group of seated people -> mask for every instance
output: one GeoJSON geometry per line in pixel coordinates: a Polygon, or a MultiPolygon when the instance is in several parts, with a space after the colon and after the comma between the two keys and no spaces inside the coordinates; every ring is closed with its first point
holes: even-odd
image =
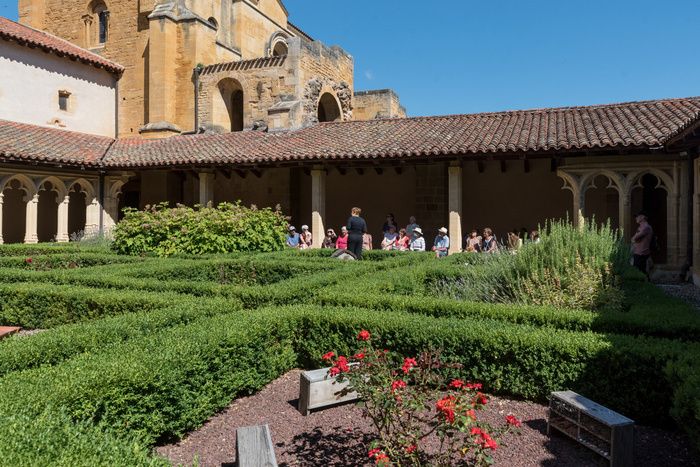
{"type": "MultiPolygon", "coordinates": [[[[526,241],[539,243],[539,232],[535,230],[529,231],[524,227],[520,231],[516,229],[508,233],[506,243],[500,245],[491,228],[483,228],[481,236],[477,229],[472,230],[466,237],[463,251],[468,252],[494,253],[504,250],[514,253],[518,251],[526,241]]],[[[409,223],[403,228],[398,228],[393,214],[388,214],[383,227],[383,237],[381,243],[381,250],[398,251],[426,251],[426,243],[423,231],[413,215],[409,219],[409,223]]],[[[313,237],[307,225],[303,225],[300,233],[297,233],[295,227],[290,226],[287,238],[287,246],[294,248],[306,249],[311,247],[313,243],[313,237]]],[[[343,226],[338,236],[333,228],[328,228],[322,243],[322,248],[348,250],[349,235],[347,227],[343,226]]],[[[431,249],[438,258],[447,256],[450,248],[450,241],[447,228],[442,227],[438,230],[431,249]]],[[[362,251],[373,250],[373,239],[371,234],[364,232],[362,251]]]]}

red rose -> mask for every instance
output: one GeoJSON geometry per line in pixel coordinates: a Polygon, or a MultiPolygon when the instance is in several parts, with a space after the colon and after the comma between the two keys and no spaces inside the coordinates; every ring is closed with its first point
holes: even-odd
{"type": "Polygon", "coordinates": [[[471,430],[471,435],[480,435],[483,433],[481,429],[478,427],[473,427],[471,430]]]}
{"type": "Polygon", "coordinates": [[[368,457],[371,458],[375,457],[377,454],[381,453],[381,450],[377,448],[370,450],[368,454],[368,457]]]}
{"type": "Polygon", "coordinates": [[[465,384],[462,380],[456,379],[450,383],[449,387],[456,389],[459,389],[465,386],[465,384]]]}
{"type": "Polygon", "coordinates": [[[392,392],[394,392],[400,389],[402,389],[406,387],[407,385],[405,381],[401,380],[395,380],[397,381],[393,381],[391,387],[392,392]]]}
{"type": "Polygon", "coordinates": [[[472,409],[468,409],[466,413],[466,416],[472,420],[476,420],[476,415],[474,410],[472,409]]]}
{"type": "Polygon", "coordinates": [[[27,264],[31,264],[33,263],[33,259],[32,258],[28,258],[25,260],[27,264]]]}
{"type": "Polygon", "coordinates": [[[354,359],[361,360],[365,358],[365,354],[364,352],[360,352],[354,355],[354,359]]]}
{"type": "Polygon", "coordinates": [[[417,363],[415,359],[411,358],[404,358],[404,363],[402,367],[404,374],[408,374],[411,368],[412,368],[417,365],[417,363]]]}
{"type": "Polygon", "coordinates": [[[520,427],[522,423],[519,419],[512,415],[509,415],[505,417],[507,423],[512,426],[516,427],[520,427]]]}
{"type": "Polygon", "coordinates": [[[322,360],[331,360],[334,358],[335,354],[334,352],[328,352],[322,356],[322,360]]]}
{"type": "Polygon", "coordinates": [[[358,335],[358,340],[364,341],[368,341],[371,337],[371,334],[366,330],[362,330],[358,335]]]}
{"type": "Polygon", "coordinates": [[[484,405],[485,405],[488,403],[488,399],[487,398],[484,394],[480,393],[477,393],[475,401],[479,404],[484,405]]]}
{"type": "Polygon", "coordinates": [[[418,447],[414,444],[407,446],[405,450],[406,452],[406,453],[410,454],[414,452],[417,448],[418,447]]]}
{"type": "Polygon", "coordinates": [[[454,411],[455,407],[455,396],[447,396],[440,400],[436,402],[436,409],[444,415],[446,419],[449,423],[453,423],[455,419],[455,415],[454,411]]]}
{"type": "Polygon", "coordinates": [[[347,358],[343,356],[339,356],[334,366],[334,367],[338,369],[339,371],[344,373],[349,371],[350,369],[349,367],[347,358]]]}
{"type": "Polygon", "coordinates": [[[482,389],[482,384],[480,383],[468,383],[464,386],[469,389],[480,390],[482,389]]]}
{"type": "Polygon", "coordinates": [[[381,453],[376,456],[375,461],[376,465],[383,466],[387,467],[391,465],[389,457],[385,454],[381,453]]]}
{"type": "Polygon", "coordinates": [[[340,374],[340,370],[336,367],[335,366],[331,368],[330,367],[329,374],[333,377],[334,377],[340,374]]]}

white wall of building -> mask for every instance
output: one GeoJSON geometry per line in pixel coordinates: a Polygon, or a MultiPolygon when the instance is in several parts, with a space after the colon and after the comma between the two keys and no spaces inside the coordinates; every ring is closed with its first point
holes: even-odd
{"type": "Polygon", "coordinates": [[[57,56],[38,49],[33,49],[0,39],[0,119],[56,128],[91,134],[114,137],[116,133],[116,78],[108,72],[90,65],[57,56]],[[70,94],[67,112],[59,109],[59,92],[66,92],[70,94]]]}

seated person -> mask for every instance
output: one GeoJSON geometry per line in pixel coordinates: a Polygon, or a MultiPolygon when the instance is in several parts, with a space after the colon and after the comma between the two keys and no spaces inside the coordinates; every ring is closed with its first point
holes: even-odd
{"type": "Polygon", "coordinates": [[[313,247],[313,236],[309,229],[308,225],[303,225],[301,235],[300,233],[301,241],[300,248],[305,249],[313,247]]]}
{"type": "Polygon", "coordinates": [[[448,255],[450,244],[450,240],[447,235],[448,231],[444,226],[438,230],[438,234],[434,241],[434,245],[432,251],[436,253],[436,257],[439,258],[445,257],[448,255]]]}
{"type": "Polygon", "coordinates": [[[410,246],[411,238],[408,234],[406,229],[400,229],[399,233],[399,237],[397,241],[397,246],[398,250],[403,251],[408,251],[410,246]]]}
{"type": "Polygon", "coordinates": [[[337,236],[334,231],[333,229],[328,229],[325,237],[322,244],[322,248],[327,249],[334,249],[336,248],[336,244],[337,236]]]}
{"type": "Polygon", "coordinates": [[[373,241],[372,236],[368,233],[364,233],[363,236],[363,251],[368,251],[373,249],[373,241]]]}
{"type": "Polygon", "coordinates": [[[485,253],[498,253],[498,246],[497,240],[493,233],[492,229],[487,227],[483,230],[482,238],[481,251],[485,253]]]}
{"type": "Polygon", "coordinates": [[[470,252],[481,252],[481,247],[482,237],[478,235],[478,231],[474,228],[469,235],[466,240],[465,251],[470,252]]]}
{"type": "Polygon", "coordinates": [[[295,226],[289,226],[289,233],[286,237],[286,245],[291,248],[300,248],[301,241],[301,237],[296,231],[295,226]]]}
{"type": "Polygon", "coordinates": [[[396,232],[396,227],[393,225],[389,225],[388,230],[384,233],[384,237],[381,245],[383,250],[393,250],[397,249],[398,236],[396,232]]]}
{"type": "Polygon", "coordinates": [[[422,230],[419,226],[413,229],[413,236],[410,243],[409,247],[411,251],[425,252],[426,250],[425,240],[424,239],[422,230]]]}
{"type": "Polygon", "coordinates": [[[347,250],[349,237],[347,227],[343,226],[341,229],[341,234],[337,237],[336,244],[336,248],[339,249],[347,250]]]}

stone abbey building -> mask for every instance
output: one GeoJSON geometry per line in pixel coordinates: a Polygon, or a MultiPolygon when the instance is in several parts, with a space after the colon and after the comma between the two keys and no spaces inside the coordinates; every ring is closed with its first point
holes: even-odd
{"type": "Polygon", "coordinates": [[[467,228],[490,226],[501,236],[515,228],[533,228],[550,218],[609,220],[630,236],[635,211],[648,210],[662,247],[654,259],[670,272],[693,271],[700,282],[700,97],[601,105],[447,116],[406,118],[397,95],[392,90],[358,91],[354,89],[353,58],[340,47],[322,45],[288,20],[288,13],[280,0],[19,0],[20,23],[0,20],[0,242],[66,241],[77,231],[108,231],[118,220],[122,206],[142,207],[163,201],[190,205],[239,200],[260,206],[281,206],[297,225],[309,223],[319,245],[326,226],[340,228],[353,205],[361,206],[376,239],[386,213],[393,212],[401,224],[414,214],[430,240],[437,227],[448,226],[455,252],[467,228]]]}

